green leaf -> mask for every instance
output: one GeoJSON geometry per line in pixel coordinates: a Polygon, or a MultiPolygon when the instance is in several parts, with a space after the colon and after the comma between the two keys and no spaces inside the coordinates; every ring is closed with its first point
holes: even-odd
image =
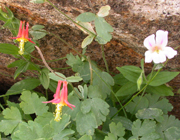
{"type": "Polygon", "coordinates": [[[92,35],[90,35],[86,37],[83,41],[81,45],[82,48],[84,48],[90,44],[91,44],[94,38],[94,36],[92,35]]]}
{"type": "Polygon", "coordinates": [[[56,91],[57,85],[57,81],[55,81],[50,79],[49,89],[53,92],[55,93],[56,91]]]}
{"type": "Polygon", "coordinates": [[[107,137],[106,135],[104,140],[117,140],[117,136],[113,135],[115,134],[110,133],[109,132],[107,137]]]}
{"type": "Polygon", "coordinates": [[[32,29],[35,30],[39,30],[44,28],[46,26],[40,25],[36,25],[32,26],[32,29]]]}
{"type": "Polygon", "coordinates": [[[125,135],[125,129],[122,124],[123,123],[119,122],[116,124],[113,122],[109,125],[110,131],[110,132],[114,134],[116,136],[117,136],[121,137],[125,135]]]}
{"type": "Polygon", "coordinates": [[[81,112],[79,112],[76,117],[76,128],[80,135],[85,135],[83,134],[92,135],[94,134],[94,129],[98,127],[96,121],[96,119],[94,113],[90,112],[91,113],[84,114],[81,112]]]}
{"type": "Polygon", "coordinates": [[[115,82],[115,84],[123,86],[121,85],[123,85],[127,83],[128,82],[130,81],[126,79],[122,74],[122,73],[119,74],[115,75],[113,78],[115,82]]]}
{"type": "Polygon", "coordinates": [[[20,73],[25,72],[28,68],[29,66],[29,62],[24,61],[24,62],[20,64],[20,65],[15,72],[14,76],[14,80],[15,79],[18,77],[20,73]]]}
{"type": "Polygon", "coordinates": [[[169,140],[179,140],[180,138],[180,128],[175,127],[171,127],[169,128],[164,132],[165,134],[166,139],[169,140]]]}
{"type": "MultiPolygon", "coordinates": [[[[174,133],[176,133],[178,131],[176,128],[180,128],[180,121],[173,116],[164,115],[163,118],[164,116],[164,120],[161,122],[157,124],[157,128],[156,130],[161,136],[161,138],[166,139],[165,137],[167,137],[165,136],[170,137],[177,136],[176,134],[174,135],[174,133]],[[172,127],[176,127],[174,130],[174,128],[172,129],[172,127]],[[165,135],[166,131],[167,132],[166,136],[165,135]],[[175,132],[170,131],[173,130],[175,132]]],[[[179,136],[179,133],[178,134],[179,136]]]]}
{"type": "Polygon", "coordinates": [[[62,73],[59,73],[59,72],[55,72],[56,74],[53,73],[49,73],[49,78],[55,81],[58,81],[60,80],[62,81],[66,79],[66,77],[62,73]],[[56,74],[57,74],[57,75],[56,74]]]}
{"type": "Polygon", "coordinates": [[[106,41],[107,42],[111,40],[112,39],[112,35],[109,33],[114,31],[113,30],[112,26],[105,21],[103,17],[98,17],[98,15],[95,19],[95,25],[96,31],[98,36],[102,38],[105,42],[103,43],[104,45],[106,41]]]}
{"type": "Polygon", "coordinates": [[[93,21],[96,17],[96,15],[92,13],[88,12],[86,12],[81,14],[75,19],[78,21],[85,22],[89,22],[93,21]]]}
{"type": "Polygon", "coordinates": [[[158,139],[159,137],[159,136],[156,132],[155,127],[156,129],[156,122],[154,121],[148,120],[144,120],[143,122],[138,119],[134,122],[133,121],[132,132],[133,136],[137,138],[138,140],[138,137],[141,137],[141,140],[148,140],[145,138],[148,138],[150,140],[150,139],[155,140],[154,138],[158,139]]]}
{"type": "Polygon", "coordinates": [[[39,128],[40,131],[42,128],[41,126],[36,123],[31,121],[27,122],[29,123],[22,122],[19,126],[19,130],[15,131],[15,132],[12,137],[14,139],[13,137],[15,137],[19,139],[20,140],[26,139],[27,140],[32,140],[38,138],[38,136],[36,132],[32,130],[34,129],[33,128],[34,126],[32,125],[37,125],[35,126],[39,128]]]}
{"type": "Polygon", "coordinates": [[[18,108],[14,107],[10,107],[12,108],[7,108],[2,112],[4,116],[5,119],[3,120],[1,120],[0,125],[0,131],[5,133],[5,135],[7,135],[13,133],[13,132],[20,123],[22,123],[22,117],[20,112],[18,108]]]}
{"type": "Polygon", "coordinates": [[[81,110],[83,114],[89,113],[90,111],[91,110],[95,116],[96,120],[98,126],[102,124],[102,122],[105,122],[106,118],[106,117],[109,113],[109,105],[103,100],[99,98],[95,98],[91,99],[86,99],[81,105],[81,110]]]}
{"type": "Polygon", "coordinates": [[[63,107],[62,112],[62,114],[66,114],[70,115],[72,120],[75,120],[77,115],[80,110],[80,107],[81,103],[79,99],[75,96],[69,96],[68,99],[69,103],[73,104],[74,106],[75,104],[75,108],[73,108],[73,110],[66,106],[67,107],[63,107]]]}
{"type": "Polygon", "coordinates": [[[100,70],[95,66],[93,64],[93,84],[91,85],[95,86],[98,86],[99,90],[97,91],[101,92],[101,96],[102,94],[101,98],[104,99],[106,99],[107,95],[109,95],[111,91],[111,86],[115,85],[114,84],[114,80],[110,74],[106,72],[100,70]]]}
{"type": "Polygon", "coordinates": [[[69,125],[70,121],[70,116],[66,114],[63,114],[61,117],[63,118],[59,121],[61,122],[57,122],[53,120],[50,122],[50,123],[52,127],[52,128],[56,128],[54,130],[54,135],[52,132],[53,136],[53,139],[56,140],[65,140],[69,137],[68,136],[73,134],[74,132],[73,130],[69,129],[64,129],[69,125]]]}
{"type": "Polygon", "coordinates": [[[37,4],[42,3],[43,3],[47,0],[30,0],[31,3],[39,3],[37,4]]]}
{"type": "Polygon", "coordinates": [[[133,66],[123,66],[121,67],[117,67],[118,70],[122,73],[125,78],[132,82],[136,83],[138,78],[139,78],[140,75],[142,71],[139,67],[133,66]]]}
{"type": "Polygon", "coordinates": [[[44,88],[47,89],[48,89],[50,82],[49,76],[48,73],[49,75],[49,70],[47,68],[43,68],[45,69],[42,69],[40,77],[40,81],[44,88]]]}
{"type": "Polygon", "coordinates": [[[73,71],[77,72],[81,75],[79,76],[82,77],[84,82],[88,82],[90,80],[90,76],[89,63],[86,61],[81,61],[81,60],[77,54],[77,56],[73,56],[71,53],[66,56],[68,60],[65,62],[72,67],[73,71]]]}
{"type": "Polygon", "coordinates": [[[141,86],[143,82],[143,74],[142,76],[143,72],[142,71],[138,79],[137,80],[137,87],[139,91],[141,88],[141,86]]]}
{"type": "Polygon", "coordinates": [[[130,95],[134,94],[137,90],[137,84],[132,82],[128,82],[122,86],[116,93],[116,95],[121,97],[124,96],[130,95]]]}
{"type": "Polygon", "coordinates": [[[88,97],[91,98],[99,98],[104,99],[107,97],[107,93],[106,95],[103,91],[102,93],[102,88],[98,85],[90,85],[88,88],[88,97]]]}
{"type": "Polygon", "coordinates": [[[43,126],[47,125],[50,121],[54,119],[54,117],[53,113],[47,112],[45,113],[43,113],[43,114],[36,117],[34,121],[41,125],[42,126],[43,126]]]}
{"type": "Polygon", "coordinates": [[[164,114],[166,114],[171,111],[172,111],[173,107],[169,102],[169,100],[165,98],[163,98],[159,95],[155,94],[151,95],[152,94],[147,94],[146,93],[145,98],[147,98],[149,102],[149,108],[157,108],[162,110],[164,114]]]}
{"type": "Polygon", "coordinates": [[[84,135],[79,139],[77,140],[92,140],[92,137],[88,135],[84,135]]]}
{"type": "Polygon", "coordinates": [[[0,46],[0,52],[3,53],[7,54],[18,55],[19,48],[16,46],[11,44],[1,43],[0,46]]]}
{"type": "Polygon", "coordinates": [[[126,128],[124,129],[131,130],[132,125],[132,121],[129,119],[125,117],[121,116],[116,116],[111,120],[116,123],[120,122],[124,125],[122,126],[126,128]]]}
{"type": "Polygon", "coordinates": [[[5,7],[8,13],[8,17],[11,18],[15,17],[14,16],[13,12],[7,7],[5,7]]]}
{"type": "Polygon", "coordinates": [[[25,114],[31,114],[35,113],[37,115],[41,115],[46,112],[47,112],[48,108],[48,106],[45,106],[47,105],[41,102],[46,101],[46,98],[44,97],[40,97],[40,99],[36,93],[32,93],[29,91],[23,91],[21,96],[20,97],[21,101],[22,100],[20,104],[20,106],[23,110],[25,114]]]}
{"type": "MultiPolygon", "coordinates": [[[[159,72],[157,76],[153,79],[153,81],[148,84],[151,86],[161,86],[159,85],[165,84],[170,81],[179,74],[179,72],[175,72],[163,71],[164,72],[159,72]]],[[[150,73],[147,77],[148,79],[150,77],[150,73]]],[[[152,77],[156,74],[155,72],[152,77]]]]}
{"type": "Polygon", "coordinates": [[[132,114],[136,114],[138,110],[146,108],[148,108],[149,102],[146,97],[140,96],[135,98],[134,97],[133,101],[132,101],[125,107],[127,112],[130,112],[132,114]]]}
{"type": "MultiPolygon", "coordinates": [[[[174,78],[180,73],[178,72],[167,72],[169,71],[165,72],[166,71],[162,72],[159,72],[158,74],[149,85],[152,86],[159,86],[166,83],[170,81],[174,78]]],[[[153,75],[154,76],[156,73],[153,74],[153,75]]],[[[148,76],[147,79],[149,76],[148,74],[148,76]]]]}
{"type": "Polygon", "coordinates": [[[35,46],[36,45],[30,42],[26,42],[24,47],[25,49],[25,53],[23,54],[28,54],[34,51],[35,49],[34,45],[35,46]]]}
{"type": "Polygon", "coordinates": [[[83,80],[80,76],[70,76],[72,77],[68,77],[65,79],[69,82],[79,82],[83,80]]]}
{"type": "Polygon", "coordinates": [[[97,124],[98,126],[102,124],[102,123],[106,121],[106,117],[109,113],[109,105],[103,100],[99,98],[94,98],[92,99],[91,100],[91,110],[94,114],[96,118],[97,124]]]}
{"type": "Polygon", "coordinates": [[[25,60],[20,59],[22,60],[17,60],[13,62],[6,67],[10,68],[15,67],[20,67],[23,62],[24,64],[25,60]]]}
{"type": "Polygon", "coordinates": [[[163,115],[163,113],[161,109],[155,108],[146,108],[148,109],[144,108],[146,109],[138,110],[137,114],[136,112],[136,117],[139,119],[155,119],[163,115]]]}
{"type": "Polygon", "coordinates": [[[83,101],[81,105],[81,112],[84,114],[86,114],[90,112],[91,110],[91,100],[89,99],[87,99],[83,101]]]}
{"type": "Polygon", "coordinates": [[[38,79],[32,78],[28,78],[30,79],[25,79],[14,84],[6,93],[7,94],[11,95],[15,94],[19,94],[20,93],[24,90],[31,90],[35,88],[40,85],[40,81],[38,79]]]}
{"type": "Polygon", "coordinates": [[[45,35],[46,37],[46,30],[42,29],[40,30],[32,30],[28,32],[33,36],[33,39],[36,40],[43,38],[45,35]]]}
{"type": "Polygon", "coordinates": [[[159,95],[160,96],[172,96],[175,94],[173,93],[171,88],[166,86],[167,85],[161,85],[159,86],[154,86],[156,87],[152,86],[147,86],[146,92],[159,95]]]}

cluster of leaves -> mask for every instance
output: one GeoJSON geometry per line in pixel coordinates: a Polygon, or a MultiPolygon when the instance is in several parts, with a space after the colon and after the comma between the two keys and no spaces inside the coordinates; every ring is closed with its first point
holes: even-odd
{"type": "MultiPolygon", "coordinates": [[[[120,73],[112,77],[109,73],[104,71],[98,67],[96,63],[84,55],[74,55],[71,53],[66,55],[67,63],[76,74],[68,77],[59,72],[50,72],[49,69],[43,67],[32,62],[31,58],[35,58],[31,54],[34,50],[34,44],[26,42],[25,47],[25,52],[22,56],[18,54],[18,48],[14,45],[3,43],[0,44],[0,52],[13,55],[17,60],[8,65],[8,68],[17,67],[14,76],[14,80],[28,70],[37,75],[36,78],[27,77],[23,80],[16,83],[9,89],[5,95],[1,95],[0,97],[12,95],[21,94],[18,103],[7,101],[7,107],[2,111],[0,119],[0,131],[3,138],[15,140],[78,140],[149,140],[180,140],[180,121],[173,116],[168,116],[168,112],[172,110],[172,106],[164,96],[174,96],[172,89],[165,84],[170,81],[179,74],[179,72],[157,71],[153,71],[146,76],[144,70],[144,62],[141,60],[141,68],[134,66],[127,66],[117,67],[120,73]],[[43,94],[34,91],[35,88],[42,85],[46,91],[49,90],[55,92],[58,80],[65,80],[70,83],[68,89],[69,92],[68,101],[72,104],[76,106],[73,110],[67,107],[63,107],[62,112],[62,118],[59,123],[54,121],[54,106],[41,103],[46,100],[43,94]],[[71,86],[73,82],[79,82],[77,87],[71,86]]],[[[101,44],[104,44],[111,40],[112,37],[110,33],[114,30],[104,19],[101,12],[106,12],[105,16],[108,15],[109,6],[103,8],[100,12],[96,14],[88,12],[80,14],[76,19],[79,27],[88,33],[88,37],[83,40],[82,48],[86,48],[91,43],[94,38],[101,44]],[[90,22],[94,22],[96,33],[92,28],[90,22]]],[[[0,19],[6,23],[2,26],[8,28],[16,37],[19,25],[19,20],[15,18],[11,11],[7,7],[7,13],[0,11],[0,19]]],[[[38,46],[37,40],[48,34],[42,25],[35,25],[29,30],[34,40],[38,46]]],[[[42,3],[46,0],[31,0],[31,2],[42,3]]]]}

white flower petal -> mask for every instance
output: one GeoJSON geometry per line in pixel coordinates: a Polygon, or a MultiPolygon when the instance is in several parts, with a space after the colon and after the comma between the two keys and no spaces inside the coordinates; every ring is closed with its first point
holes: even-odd
{"type": "Polygon", "coordinates": [[[154,63],[159,64],[157,63],[162,63],[166,61],[166,57],[164,53],[162,52],[164,51],[159,51],[159,53],[154,52],[153,54],[152,52],[152,58],[154,63]]]}
{"type": "Polygon", "coordinates": [[[144,42],[144,46],[148,49],[151,49],[155,44],[155,35],[153,34],[151,35],[146,38],[145,38],[144,42]]]}
{"type": "Polygon", "coordinates": [[[176,54],[177,56],[177,51],[170,47],[164,47],[163,52],[164,50],[164,53],[168,58],[169,59],[173,58],[176,54]]]}
{"type": "Polygon", "coordinates": [[[109,15],[109,10],[112,8],[108,5],[104,6],[102,6],[97,14],[99,17],[105,17],[105,16],[109,15]]]}
{"type": "Polygon", "coordinates": [[[165,47],[167,45],[168,41],[168,32],[167,31],[159,30],[156,32],[156,44],[158,45],[162,45],[160,46],[165,47]]]}
{"type": "Polygon", "coordinates": [[[145,54],[145,63],[151,63],[152,61],[152,53],[150,51],[146,51],[145,54]]]}

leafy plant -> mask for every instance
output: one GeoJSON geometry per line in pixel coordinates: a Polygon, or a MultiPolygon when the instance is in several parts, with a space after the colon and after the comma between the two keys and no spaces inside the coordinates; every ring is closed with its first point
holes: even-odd
{"type": "MultiPolygon", "coordinates": [[[[59,13],[63,15],[75,24],[80,29],[88,35],[83,41],[81,45],[82,49],[82,54],[73,48],[77,53],[75,56],[71,52],[64,57],[53,61],[60,61],[65,58],[67,63],[74,73],[71,75],[65,75],[59,71],[54,71],[47,63],[39,47],[38,40],[42,38],[47,34],[53,35],[46,31],[46,27],[42,25],[35,25],[31,27],[29,31],[33,38],[32,42],[28,37],[28,33],[21,30],[24,26],[25,22],[19,21],[7,7],[5,12],[0,9],[0,18],[4,23],[3,28],[8,28],[15,37],[16,41],[20,44],[19,48],[15,45],[4,43],[0,43],[0,52],[14,56],[17,59],[6,67],[11,68],[16,68],[13,78],[21,77],[22,79],[14,84],[5,94],[0,96],[4,98],[6,104],[1,105],[2,110],[0,118],[0,130],[2,139],[23,140],[116,140],[180,140],[180,121],[173,116],[168,114],[173,108],[166,96],[174,96],[173,89],[166,84],[179,74],[179,72],[162,71],[165,66],[168,60],[165,62],[164,58],[167,51],[160,53],[164,49],[169,49],[170,54],[166,55],[169,59],[174,57],[178,52],[163,45],[158,46],[158,39],[153,41],[154,35],[149,36],[143,41],[148,50],[145,54],[145,61],[143,58],[140,63],[141,67],[133,66],[127,66],[117,67],[119,74],[112,74],[109,70],[108,64],[105,58],[103,43],[104,45],[111,40],[113,29],[109,23],[103,18],[109,14],[110,6],[107,5],[100,8],[99,12],[95,14],[90,12],[83,13],[78,16],[75,21],[69,17],[48,0],[31,0],[31,2],[38,3],[42,3],[46,2],[58,10],[59,13]],[[94,40],[97,41],[102,51],[102,58],[105,64],[105,69],[98,66],[96,62],[91,60],[89,56],[86,56],[86,49],[94,40]],[[144,60],[146,63],[155,62],[150,74],[145,74],[144,60]],[[7,100],[10,95],[18,95],[19,99],[15,103],[7,100]],[[41,58],[41,60],[33,56],[34,51],[38,52],[41,58]],[[48,101],[50,91],[55,93],[52,100],[48,101]],[[44,66],[34,63],[33,58],[44,64],[44,66]],[[25,76],[27,71],[33,73],[34,76],[25,76]],[[20,30],[17,30],[20,25],[20,30]],[[150,43],[153,46],[149,47],[150,43]],[[160,57],[153,57],[158,55],[160,57]],[[162,46],[166,47],[162,49],[162,46]]],[[[167,37],[167,31],[157,30],[156,36],[160,33],[167,37]]],[[[28,22],[25,30],[28,31],[28,22]]],[[[64,39],[59,39],[65,43],[64,39]]],[[[164,42],[167,42],[166,37],[164,42]]]]}

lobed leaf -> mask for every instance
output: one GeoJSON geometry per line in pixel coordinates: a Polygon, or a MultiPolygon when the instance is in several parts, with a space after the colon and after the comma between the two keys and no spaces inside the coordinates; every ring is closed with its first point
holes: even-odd
{"type": "Polygon", "coordinates": [[[30,91],[23,91],[21,97],[20,95],[20,99],[23,101],[21,101],[20,106],[23,110],[25,114],[31,114],[35,113],[37,115],[41,115],[46,112],[47,112],[48,108],[49,107],[45,106],[47,105],[41,102],[46,101],[46,98],[45,97],[41,97],[39,98],[37,94],[35,92],[31,93],[30,91]]]}
{"type": "Polygon", "coordinates": [[[83,134],[92,135],[94,134],[94,129],[98,127],[97,123],[96,122],[96,118],[94,114],[95,113],[90,112],[86,114],[81,113],[83,112],[78,112],[77,116],[76,117],[76,128],[80,135],[85,135],[83,134]]]}
{"type": "Polygon", "coordinates": [[[21,122],[22,124],[22,117],[20,112],[18,108],[12,106],[11,108],[7,108],[2,112],[4,116],[4,118],[5,119],[1,120],[0,125],[0,130],[2,133],[3,131],[5,135],[8,135],[13,133],[13,132],[17,127],[21,122]]]}
{"type": "Polygon", "coordinates": [[[88,135],[84,135],[79,139],[77,140],[92,140],[92,137],[88,135]]]}
{"type": "Polygon", "coordinates": [[[112,35],[109,33],[114,31],[113,30],[112,26],[105,21],[103,17],[98,17],[98,15],[95,19],[95,26],[98,37],[101,37],[99,38],[103,39],[104,42],[100,41],[99,43],[101,44],[105,44],[112,39],[112,35]]]}
{"type": "Polygon", "coordinates": [[[151,120],[147,120],[147,119],[142,122],[141,120],[137,119],[134,123],[133,121],[132,130],[133,137],[138,139],[138,137],[141,137],[142,140],[147,140],[147,138],[150,139],[155,139],[153,138],[158,139],[160,137],[156,132],[155,127],[156,129],[156,122],[151,120]]]}
{"type": "Polygon", "coordinates": [[[117,136],[121,137],[125,135],[125,129],[122,124],[123,123],[119,122],[116,124],[113,122],[109,125],[110,131],[110,132],[114,134],[116,136],[117,136]]]}
{"type": "Polygon", "coordinates": [[[76,18],[77,21],[86,22],[90,22],[94,20],[95,20],[96,16],[96,15],[90,12],[86,12],[81,14],[76,18]]]}

